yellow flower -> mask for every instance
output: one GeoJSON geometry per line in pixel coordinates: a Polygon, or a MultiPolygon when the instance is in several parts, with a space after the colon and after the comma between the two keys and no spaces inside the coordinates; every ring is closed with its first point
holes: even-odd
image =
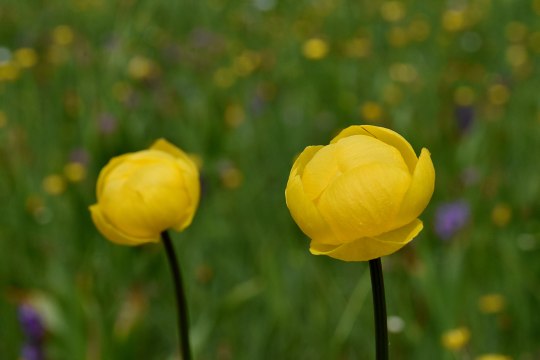
{"type": "Polygon", "coordinates": [[[52,34],[53,42],[58,45],[65,46],[66,46],[72,43],[74,39],[74,33],[71,27],[67,25],[59,25],[53,29],[52,34]]]}
{"type": "Polygon", "coordinates": [[[56,174],[52,174],[44,178],[42,182],[42,186],[43,188],[48,194],[53,195],[58,195],[62,194],[65,190],[66,189],[66,185],[65,181],[61,176],[56,174]]]}
{"type": "Polygon", "coordinates": [[[460,350],[469,342],[470,338],[470,332],[468,328],[464,327],[454,329],[450,330],[444,333],[441,338],[441,341],[444,347],[450,350],[460,350]]]}
{"type": "Polygon", "coordinates": [[[486,354],[482,355],[475,357],[475,360],[511,360],[512,358],[508,356],[499,354],[486,354]]]}
{"type": "Polygon", "coordinates": [[[293,165],[285,192],[287,205],[293,218],[305,234],[311,238],[311,254],[328,256],[346,261],[366,261],[395,252],[415,237],[423,228],[422,222],[417,218],[427,206],[434,189],[435,172],[428,149],[422,149],[419,159],[411,146],[403,137],[391,130],[375,126],[351,126],[343,131],[326,146],[309,146],[302,152],[293,165]]]}
{"type": "Polygon", "coordinates": [[[512,217],[512,210],[507,204],[503,203],[498,203],[493,209],[491,215],[493,223],[498,226],[501,227],[507,226],[512,217]]]}
{"type": "Polygon", "coordinates": [[[309,38],[303,45],[302,51],[305,57],[312,60],[318,60],[324,58],[327,54],[329,49],[328,44],[325,40],[318,38],[309,38]]]}
{"type": "Polygon", "coordinates": [[[155,65],[153,61],[149,59],[142,56],[135,56],[129,61],[128,68],[128,72],[130,76],[134,79],[138,80],[142,80],[150,78],[155,71],[155,65]]]}
{"type": "Polygon", "coordinates": [[[171,228],[181,232],[191,223],[199,201],[200,189],[198,169],[192,160],[181,150],[163,139],[159,139],[149,149],[116,157],[111,160],[101,171],[97,184],[97,203],[90,207],[92,218],[99,231],[110,241],[125,245],[138,245],[150,242],[159,242],[161,232],[171,228]]]}
{"type": "Polygon", "coordinates": [[[376,122],[381,120],[382,115],[383,111],[381,106],[377,103],[372,101],[369,101],[362,104],[360,111],[363,119],[364,119],[368,122],[376,122]]]}
{"type": "Polygon", "coordinates": [[[64,174],[69,181],[74,182],[79,182],[83,180],[85,178],[86,174],[86,168],[81,163],[75,162],[69,162],[64,168],[64,174]]]}
{"type": "Polygon", "coordinates": [[[18,65],[22,68],[29,68],[34,66],[37,62],[37,54],[35,50],[31,48],[23,48],[16,50],[14,54],[14,57],[18,65]]]}
{"type": "Polygon", "coordinates": [[[500,294],[488,294],[483,296],[479,298],[478,304],[480,311],[486,314],[495,314],[500,312],[505,309],[506,302],[505,297],[500,294]]]}

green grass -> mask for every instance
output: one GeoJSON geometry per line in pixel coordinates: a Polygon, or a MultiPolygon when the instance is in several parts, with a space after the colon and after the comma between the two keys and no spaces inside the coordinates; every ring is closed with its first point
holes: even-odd
{"type": "Polygon", "coordinates": [[[403,1],[404,13],[394,22],[383,19],[380,1],[281,1],[265,12],[253,4],[274,4],[270,1],[146,1],[128,0],[26,1],[4,0],[0,6],[0,47],[13,51],[27,46],[36,50],[39,59],[33,68],[21,69],[15,80],[0,80],[0,110],[8,121],[0,124],[0,352],[2,358],[18,358],[24,339],[16,314],[20,302],[30,300],[43,306],[49,332],[45,344],[49,359],[166,359],[174,357],[177,345],[173,291],[163,250],[160,246],[118,247],[104,240],[92,224],[87,207],[95,201],[94,189],[98,172],[112,156],[145,148],[162,136],[202,159],[203,197],[192,227],[174,237],[187,288],[195,359],[370,359],[375,355],[371,297],[367,263],[345,263],[308,254],[308,241],[294,224],[284,203],[284,189],[293,159],[306,145],[326,144],[338,130],[351,124],[371,123],[392,128],[405,136],[418,153],[423,146],[431,150],[437,174],[434,198],[422,217],[426,228],[415,241],[401,251],[383,259],[389,315],[400,316],[406,325],[401,332],[389,334],[391,359],[470,359],[485,353],[501,353],[516,359],[540,358],[540,318],[534,313],[540,307],[540,223],[539,118],[540,13],[531,1],[471,1],[460,27],[451,21],[445,2],[403,1]],[[435,212],[440,203],[465,198],[471,206],[470,224],[450,240],[440,241],[433,227],[435,212]],[[42,181],[51,174],[62,175],[74,149],[83,149],[90,155],[85,178],[56,195],[47,192],[42,181]],[[455,94],[461,86],[474,90],[475,119],[468,133],[461,133],[455,119],[455,94]],[[441,346],[441,334],[462,325],[471,330],[470,342],[455,353],[441,346]],[[497,314],[483,314],[478,307],[479,297],[494,292],[505,297],[507,306],[497,314]],[[307,59],[302,52],[303,43],[314,36],[326,40],[330,51],[320,60],[307,59]],[[151,60],[153,69],[147,78],[138,79],[128,74],[129,63],[137,55],[151,60]],[[69,25],[75,37],[67,44],[55,43],[53,32],[58,25],[69,25]],[[364,56],[352,56],[347,48],[357,36],[370,41],[364,56]],[[492,220],[492,210],[500,203],[512,211],[508,223],[492,220]],[[104,134],[99,128],[102,114],[111,114],[118,123],[113,132],[104,134]],[[119,335],[119,314],[137,317],[126,335],[119,335]],[[375,102],[383,112],[372,120],[360,111],[366,102],[375,102]],[[241,171],[242,183],[233,189],[224,176],[232,168],[241,171]],[[478,182],[466,185],[461,174],[472,166],[478,172],[478,182]],[[410,34],[414,25],[429,29],[422,36],[410,34]],[[239,57],[247,54],[251,62],[247,69],[239,57]]]}

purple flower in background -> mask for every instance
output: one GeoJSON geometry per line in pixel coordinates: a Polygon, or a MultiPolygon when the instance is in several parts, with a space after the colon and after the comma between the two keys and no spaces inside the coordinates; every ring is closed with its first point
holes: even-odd
{"type": "Polygon", "coordinates": [[[85,149],[81,148],[76,148],[70,153],[69,158],[70,162],[72,162],[79,163],[83,165],[87,165],[90,157],[88,152],[85,149]]]}
{"type": "Polygon", "coordinates": [[[441,204],[436,211],[435,218],[435,231],[439,237],[445,240],[449,239],[466,225],[470,216],[470,208],[468,203],[463,200],[458,200],[458,201],[441,204]]]}
{"type": "Polygon", "coordinates": [[[459,128],[462,133],[466,133],[470,128],[473,122],[475,114],[474,108],[471,106],[458,106],[455,110],[455,116],[457,124],[459,128]]]}
{"type": "Polygon", "coordinates": [[[108,113],[104,113],[100,115],[98,120],[100,132],[104,134],[109,134],[113,133],[116,129],[117,125],[117,121],[115,117],[112,114],[108,113]]]}
{"type": "Polygon", "coordinates": [[[23,347],[21,351],[21,356],[23,360],[44,360],[44,354],[40,344],[38,344],[26,343],[23,347]]]}
{"type": "Polygon", "coordinates": [[[32,343],[39,343],[43,340],[45,333],[45,329],[41,317],[33,307],[27,304],[22,304],[19,308],[19,321],[24,332],[28,339],[32,343]]]}

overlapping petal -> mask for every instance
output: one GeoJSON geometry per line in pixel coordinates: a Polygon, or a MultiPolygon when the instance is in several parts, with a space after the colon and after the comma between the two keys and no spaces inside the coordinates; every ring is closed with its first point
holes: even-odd
{"type": "Polygon", "coordinates": [[[379,257],[388,255],[395,252],[412,240],[419,234],[423,227],[423,223],[416,218],[414,221],[398,229],[373,237],[365,237],[352,242],[335,246],[331,245],[324,245],[312,240],[310,247],[310,252],[315,255],[325,255],[345,261],[368,261],[379,257]]]}
{"type": "Polygon", "coordinates": [[[429,151],[424,148],[421,152],[418,162],[412,176],[410,187],[405,194],[399,211],[394,222],[394,226],[399,226],[408,223],[419,216],[427,206],[430,200],[434,190],[435,180],[435,172],[429,151]]]}
{"type": "Polygon", "coordinates": [[[315,200],[328,186],[332,182],[341,174],[338,164],[338,160],[336,152],[337,148],[331,145],[320,148],[306,164],[303,170],[302,179],[303,188],[307,197],[311,200],[315,200]]]}
{"type": "Polygon", "coordinates": [[[413,172],[418,160],[413,148],[406,139],[394,131],[383,127],[368,125],[354,125],[342,130],[337,136],[332,139],[331,144],[335,143],[344,138],[355,135],[371,136],[397,149],[401,154],[411,173],[413,172]]]}
{"type": "Polygon", "coordinates": [[[290,178],[286,188],[285,197],[286,195],[286,202],[293,218],[303,232],[311,238],[323,243],[338,244],[340,241],[336,238],[328,224],[321,215],[312,200],[308,198],[304,191],[302,183],[299,175],[290,178]]]}
{"type": "Polygon", "coordinates": [[[89,207],[92,219],[95,225],[101,234],[109,240],[115,243],[122,245],[134,246],[146,243],[159,242],[159,236],[141,237],[142,238],[131,236],[122,231],[118,229],[109,222],[103,214],[98,204],[89,207]]]}
{"type": "Polygon", "coordinates": [[[334,155],[338,164],[339,170],[344,173],[357,167],[370,164],[383,164],[390,166],[401,168],[406,172],[408,169],[400,153],[396,148],[385,143],[373,137],[361,135],[352,135],[341,139],[333,144],[326,146],[321,152],[327,148],[335,147],[334,155]]]}
{"type": "Polygon", "coordinates": [[[377,235],[390,230],[391,223],[397,212],[402,199],[409,186],[410,178],[408,172],[398,167],[381,164],[370,164],[358,167],[344,174],[331,184],[321,196],[317,206],[323,217],[330,225],[336,235],[344,242],[352,241],[357,238],[377,235]]]}

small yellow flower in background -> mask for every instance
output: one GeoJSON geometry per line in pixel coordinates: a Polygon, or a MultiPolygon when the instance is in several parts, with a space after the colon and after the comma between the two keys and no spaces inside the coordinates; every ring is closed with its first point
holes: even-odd
{"type": "Polygon", "coordinates": [[[500,354],[490,353],[492,354],[485,354],[475,357],[475,360],[512,360],[512,358],[508,356],[500,354]]]}
{"type": "Polygon", "coordinates": [[[513,67],[519,67],[523,65],[527,62],[529,57],[526,47],[522,45],[511,45],[506,49],[505,56],[507,63],[513,67]]]}
{"type": "Polygon", "coordinates": [[[306,41],[303,45],[302,51],[305,57],[312,60],[318,60],[323,58],[327,55],[329,48],[327,43],[325,40],[318,38],[311,38],[306,41]]]}
{"type": "Polygon", "coordinates": [[[346,55],[350,57],[361,58],[367,57],[371,51],[371,41],[369,38],[360,37],[349,40],[345,45],[345,51],[346,55]]]}
{"type": "Polygon", "coordinates": [[[504,227],[505,226],[510,222],[512,215],[512,211],[510,207],[506,204],[504,203],[498,203],[493,209],[491,215],[492,220],[494,224],[500,227],[504,227]]]}
{"type": "Polygon", "coordinates": [[[246,116],[243,107],[237,104],[230,104],[226,107],[224,117],[226,125],[231,128],[236,128],[244,122],[246,116]]]}
{"type": "Polygon", "coordinates": [[[219,87],[224,88],[228,88],[232,86],[235,82],[237,78],[235,73],[233,69],[227,68],[218,68],[214,74],[213,79],[214,83],[219,87]]]}
{"type": "Polygon", "coordinates": [[[110,241],[125,245],[139,245],[152,242],[159,242],[161,233],[170,228],[181,231],[191,224],[198,205],[200,193],[199,173],[195,163],[180,149],[163,139],[159,139],[149,149],[114,157],[100,172],[97,184],[97,203],[90,207],[92,218],[99,231],[110,241]]]}
{"type": "Polygon", "coordinates": [[[220,176],[223,186],[229,189],[236,189],[242,184],[243,180],[243,175],[241,171],[236,167],[232,165],[226,165],[220,172],[220,176]]]}
{"type": "Polygon", "coordinates": [[[66,25],[60,25],[56,27],[55,27],[52,32],[52,39],[55,44],[62,46],[66,46],[72,43],[74,39],[74,33],[71,27],[70,27],[66,25]]]}
{"type": "Polygon", "coordinates": [[[409,143],[394,131],[378,126],[351,126],[340,133],[326,146],[308,146],[297,158],[292,168],[285,191],[286,202],[293,218],[305,234],[311,238],[310,252],[315,255],[325,255],[345,261],[366,261],[395,252],[413,239],[423,229],[423,223],[417,218],[427,206],[434,190],[435,172],[428,150],[423,148],[418,158],[409,143]]]}
{"type": "Polygon", "coordinates": [[[70,52],[65,47],[58,45],[55,44],[48,48],[45,57],[47,61],[55,65],[60,65],[68,61],[70,56],[70,52]]]}
{"type": "Polygon", "coordinates": [[[154,62],[146,57],[140,56],[135,56],[129,61],[128,66],[128,73],[133,79],[140,80],[147,79],[151,77],[154,73],[156,68],[154,62]]]}
{"type": "Polygon", "coordinates": [[[44,178],[42,184],[44,191],[51,195],[58,195],[62,194],[65,190],[66,188],[66,184],[64,178],[59,175],[55,174],[53,174],[44,178]]]}
{"type": "Polygon", "coordinates": [[[22,68],[28,68],[33,67],[37,62],[37,58],[38,60],[37,54],[35,50],[31,48],[23,48],[16,50],[14,53],[14,58],[17,64],[22,68]]]}
{"type": "Polygon", "coordinates": [[[540,16],[540,0],[533,0],[532,3],[532,7],[535,13],[540,16]]]}
{"type": "Polygon", "coordinates": [[[496,84],[491,86],[488,90],[488,98],[490,102],[494,105],[501,105],[505,104],[508,100],[510,96],[510,93],[507,87],[501,84],[496,84]]]}
{"type": "Polygon", "coordinates": [[[262,56],[256,52],[250,51],[245,51],[233,60],[233,68],[237,76],[247,76],[251,74],[260,64],[262,60],[262,56]]]}
{"type": "Polygon", "coordinates": [[[509,23],[508,23],[505,28],[505,35],[508,41],[515,43],[524,41],[527,35],[528,31],[527,27],[524,23],[513,21],[509,23]]]}
{"type": "Polygon", "coordinates": [[[405,63],[393,63],[389,68],[389,74],[391,79],[397,82],[407,83],[411,83],[418,79],[418,71],[413,65],[405,63]]]}
{"type": "Polygon", "coordinates": [[[407,30],[410,38],[415,41],[420,42],[425,41],[429,36],[431,31],[431,27],[430,23],[426,20],[422,18],[418,18],[409,24],[407,30]]]}
{"type": "Polygon", "coordinates": [[[404,28],[400,27],[393,27],[388,31],[387,35],[387,39],[389,44],[393,47],[399,48],[407,45],[409,41],[408,33],[404,28]]]}
{"type": "Polygon", "coordinates": [[[481,312],[487,314],[493,314],[500,313],[505,308],[506,302],[505,297],[500,294],[488,294],[479,298],[478,305],[481,312]]]}
{"type": "Polygon", "coordinates": [[[8,122],[7,118],[6,113],[0,110],[0,129],[5,127],[6,126],[8,122]]]}
{"type": "Polygon", "coordinates": [[[25,206],[26,209],[29,213],[34,214],[45,206],[44,202],[42,198],[36,195],[31,195],[26,199],[25,206]]]}
{"type": "Polygon", "coordinates": [[[382,107],[377,103],[372,101],[369,101],[364,103],[361,107],[361,114],[362,118],[366,120],[368,122],[376,122],[380,121],[383,113],[382,107]]]}
{"type": "Polygon", "coordinates": [[[540,52],[540,31],[534,31],[536,32],[532,32],[528,38],[527,44],[533,51],[537,53],[540,52]]]}
{"type": "Polygon", "coordinates": [[[466,27],[466,18],[464,10],[459,10],[451,9],[444,12],[442,20],[442,24],[445,30],[452,32],[456,32],[462,30],[466,27]]]}
{"type": "Polygon", "coordinates": [[[454,95],[454,101],[457,105],[464,106],[469,106],[473,104],[476,98],[476,94],[474,90],[471,88],[467,86],[460,86],[455,90],[454,95]]]}
{"type": "Polygon", "coordinates": [[[64,174],[68,181],[73,182],[79,182],[83,180],[86,176],[86,168],[81,163],[75,162],[69,162],[64,168],[64,174]]]}
{"type": "Polygon", "coordinates": [[[383,98],[386,103],[392,105],[396,105],[400,103],[402,101],[403,97],[403,93],[399,86],[393,83],[391,83],[385,87],[383,91],[383,98]]]}
{"type": "Polygon", "coordinates": [[[441,336],[441,343],[445,348],[453,351],[462,349],[463,347],[467,345],[470,339],[470,332],[468,328],[464,327],[453,329],[446,332],[441,336]]]}
{"type": "Polygon", "coordinates": [[[13,62],[9,61],[4,63],[0,63],[0,81],[12,81],[16,80],[19,76],[20,70],[18,66],[13,62]]]}
{"type": "Polygon", "coordinates": [[[126,102],[133,93],[133,89],[129,83],[121,81],[120,81],[113,84],[111,91],[112,94],[115,99],[120,102],[126,102]]]}
{"type": "Polygon", "coordinates": [[[399,1],[387,1],[382,4],[380,9],[381,15],[383,19],[389,22],[395,22],[400,20],[405,17],[405,8],[403,3],[399,1]]]}

